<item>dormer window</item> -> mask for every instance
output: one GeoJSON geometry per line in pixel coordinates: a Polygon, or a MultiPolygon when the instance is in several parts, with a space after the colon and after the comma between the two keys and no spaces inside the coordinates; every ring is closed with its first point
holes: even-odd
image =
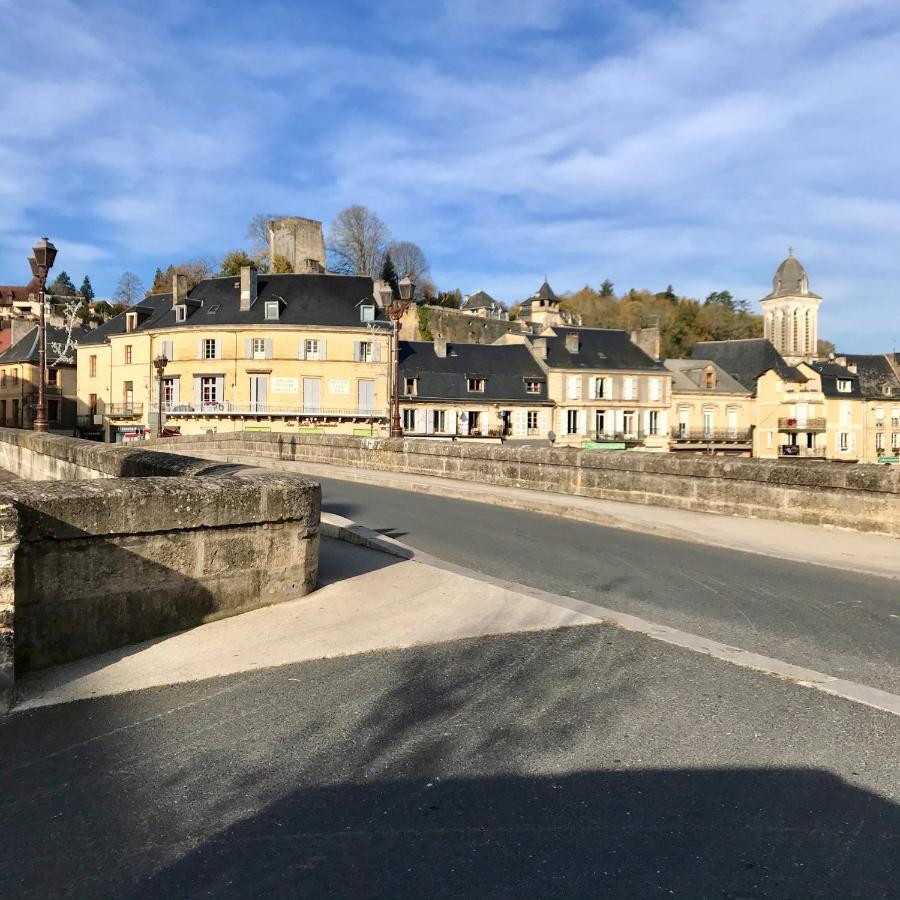
{"type": "Polygon", "coordinates": [[[485,379],[477,376],[471,376],[467,378],[468,392],[483,393],[485,389],[485,379]]]}
{"type": "Polygon", "coordinates": [[[837,379],[837,388],[838,392],[847,393],[852,392],[852,381],[848,379],[837,379]]]}
{"type": "Polygon", "coordinates": [[[415,396],[417,393],[417,377],[404,377],[404,394],[408,396],[415,396]]]}
{"type": "Polygon", "coordinates": [[[175,311],[175,319],[178,323],[186,321],[187,315],[187,309],[185,304],[179,304],[174,307],[175,311]]]}
{"type": "Polygon", "coordinates": [[[134,331],[137,327],[138,321],[138,317],[136,312],[127,312],[126,315],[126,332],[130,332],[134,331]]]}
{"type": "Polygon", "coordinates": [[[712,368],[705,370],[705,387],[707,390],[711,390],[715,389],[715,372],[712,368]]]}
{"type": "Polygon", "coordinates": [[[526,380],[525,384],[526,388],[526,393],[531,394],[540,394],[541,390],[542,382],[538,380],[526,380]]]}
{"type": "Polygon", "coordinates": [[[278,320],[280,314],[279,301],[265,301],[265,320],[278,320]]]}
{"type": "Polygon", "coordinates": [[[363,322],[373,322],[375,319],[375,306],[370,304],[365,304],[360,307],[360,320],[363,322]]]}

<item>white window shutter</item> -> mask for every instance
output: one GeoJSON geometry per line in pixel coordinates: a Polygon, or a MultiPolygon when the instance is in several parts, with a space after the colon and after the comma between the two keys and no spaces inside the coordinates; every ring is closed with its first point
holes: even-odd
{"type": "Polygon", "coordinates": [[[375,341],[373,345],[373,358],[374,362],[381,362],[382,356],[382,349],[380,341],[375,341]]]}
{"type": "Polygon", "coordinates": [[[667,411],[661,409],[659,417],[659,422],[660,432],[663,436],[668,434],[667,411]]]}
{"type": "Polygon", "coordinates": [[[195,407],[199,408],[201,404],[202,400],[201,389],[201,380],[200,376],[194,376],[194,403],[195,407]]]}
{"type": "Polygon", "coordinates": [[[253,340],[250,338],[245,338],[245,359],[252,359],[253,355],[253,340]]]}
{"type": "Polygon", "coordinates": [[[447,429],[448,433],[453,435],[457,434],[458,410],[452,409],[447,411],[447,429]]]}
{"type": "Polygon", "coordinates": [[[264,345],[265,349],[265,359],[273,359],[273,339],[265,339],[264,345]]]}
{"type": "Polygon", "coordinates": [[[301,337],[298,343],[298,359],[303,360],[305,359],[305,339],[301,337]]]}
{"type": "Polygon", "coordinates": [[[427,408],[426,413],[426,423],[425,434],[434,434],[434,419],[433,410],[427,408]]]}
{"type": "Polygon", "coordinates": [[[624,411],[620,409],[615,411],[615,427],[614,431],[618,433],[624,432],[624,411]]]}
{"type": "Polygon", "coordinates": [[[216,376],[216,398],[217,402],[222,403],[224,400],[224,376],[216,376]]]}
{"type": "Polygon", "coordinates": [[[318,360],[327,360],[326,341],[323,339],[319,341],[319,353],[318,360]]]}
{"type": "Polygon", "coordinates": [[[424,433],[426,430],[426,411],[420,407],[415,410],[415,429],[417,433],[424,433]]]}
{"type": "Polygon", "coordinates": [[[611,376],[604,379],[605,383],[604,387],[606,392],[604,393],[605,399],[612,399],[614,395],[614,380],[611,376]]]}
{"type": "Polygon", "coordinates": [[[198,341],[197,359],[199,360],[203,359],[204,339],[200,338],[198,341]]]}
{"type": "Polygon", "coordinates": [[[357,362],[360,361],[361,355],[361,341],[353,341],[353,361],[357,362]]]}
{"type": "Polygon", "coordinates": [[[515,410],[513,424],[514,435],[520,437],[525,436],[527,432],[527,411],[521,410],[515,410]]]}
{"type": "Polygon", "coordinates": [[[221,339],[215,339],[215,359],[219,360],[222,358],[221,353],[221,339]]]}
{"type": "Polygon", "coordinates": [[[597,394],[597,388],[598,378],[595,376],[591,376],[589,379],[589,395],[591,399],[596,398],[597,394]]]}
{"type": "Polygon", "coordinates": [[[849,442],[848,446],[850,450],[856,450],[856,433],[852,431],[849,434],[849,442]]]}
{"type": "Polygon", "coordinates": [[[578,432],[583,435],[588,435],[588,422],[587,411],[583,409],[579,409],[577,414],[578,416],[578,432]]]}
{"type": "Polygon", "coordinates": [[[548,412],[545,410],[541,410],[538,415],[539,431],[540,436],[545,437],[549,430],[548,423],[548,412]]]}

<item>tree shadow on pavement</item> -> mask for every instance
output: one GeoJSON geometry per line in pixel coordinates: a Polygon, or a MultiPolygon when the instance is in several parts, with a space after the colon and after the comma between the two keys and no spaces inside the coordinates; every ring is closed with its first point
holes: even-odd
{"type": "Polygon", "coordinates": [[[196,684],[21,713],[0,727],[0,791],[14,827],[0,846],[0,894],[168,897],[705,896],[726,897],[891,897],[900,877],[900,808],[882,795],[895,787],[898,724],[893,718],[599,624],[475,639],[300,664],[196,684]],[[848,767],[865,755],[867,768],[858,780],[848,767]],[[840,744],[839,763],[832,763],[824,744],[840,744]]]}

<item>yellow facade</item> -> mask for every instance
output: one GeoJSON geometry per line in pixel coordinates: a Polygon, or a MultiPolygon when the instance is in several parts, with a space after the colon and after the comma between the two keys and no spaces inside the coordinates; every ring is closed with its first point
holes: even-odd
{"type": "Polygon", "coordinates": [[[187,435],[217,431],[259,430],[285,432],[383,433],[387,417],[390,352],[390,335],[367,328],[327,328],[311,326],[261,325],[252,327],[202,325],[109,335],[107,344],[78,347],[78,414],[95,416],[109,433],[138,438],[157,425],[159,384],[153,360],[163,354],[169,359],[162,382],[164,425],[187,435]]]}
{"type": "Polygon", "coordinates": [[[401,398],[401,423],[405,434],[413,436],[441,437],[504,438],[530,440],[546,440],[553,418],[553,409],[546,403],[537,402],[533,404],[507,401],[489,402],[461,398],[447,401],[433,399],[418,401],[413,395],[401,398]]]}
{"type": "MultiPolygon", "coordinates": [[[[31,428],[37,402],[39,379],[39,366],[29,362],[0,364],[0,424],[7,427],[31,428]]],[[[45,389],[48,422],[51,429],[74,426],[74,421],[66,421],[65,409],[67,403],[74,404],[76,393],[76,371],[72,365],[47,368],[47,383],[45,389]]]]}
{"type": "Polygon", "coordinates": [[[671,400],[671,375],[663,369],[657,372],[619,370],[615,371],[553,368],[548,370],[548,396],[555,404],[553,428],[557,436],[557,444],[563,446],[580,446],[585,443],[615,444],[642,446],[646,449],[663,450],[667,448],[668,412],[671,400]]]}

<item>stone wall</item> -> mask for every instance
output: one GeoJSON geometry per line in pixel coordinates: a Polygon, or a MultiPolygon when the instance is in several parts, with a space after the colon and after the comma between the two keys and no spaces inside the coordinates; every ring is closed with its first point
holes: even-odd
{"type": "Polygon", "coordinates": [[[309,479],[140,448],[110,446],[63,437],[0,428],[0,464],[22,474],[57,479],[4,484],[0,501],[0,712],[11,700],[14,674],[59,663],[197,625],[212,618],[302,596],[314,588],[318,570],[320,487],[309,479]]]}
{"type": "Polygon", "coordinates": [[[262,457],[422,474],[568,494],[731,515],[840,527],[900,537],[900,467],[827,463],[811,464],[727,458],[683,458],[673,454],[638,452],[602,452],[574,449],[499,446],[476,443],[309,435],[246,433],[168,439],[165,446],[176,452],[209,452],[235,459],[262,457]]]}

